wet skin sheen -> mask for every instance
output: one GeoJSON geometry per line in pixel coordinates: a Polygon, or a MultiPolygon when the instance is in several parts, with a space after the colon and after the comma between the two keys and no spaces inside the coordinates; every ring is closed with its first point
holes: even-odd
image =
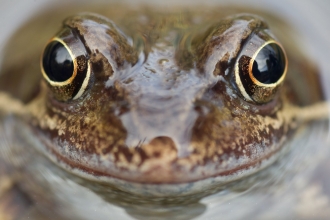
{"type": "Polygon", "coordinates": [[[52,161],[69,172],[97,182],[112,184],[124,190],[135,191],[124,187],[126,183],[149,186],[155,184],[160,186],[203,182],[203,188],[192,187],[191,192],[202,190],[209,185],[226,182],[244,177],[259,170],[272,163],[278,156],[287,142],[304,120],[299,115],[300,105],[307,104],[298,97],[294,86],[285,50],[262,18],[247,13],[226,17],[212,18],[183,13],[153,13],[149,11],[117,24],[104,17],[94,14],[79,14],[65,19],[62,27],[47,44],[41,58],[41,71],[43,78],[38,95],[25,106],[19,114],[35,138],[35,147],[52,161]],[[268,81],[254,74],[256,68],[262,70],[261,63],[267,63],[266,79],[269,73],[273,78],[268,81]],[[278,58],[263,51],[267,45],[278,51],[278,58]],[[259,58],[259,67],[255,62],[259,58]]]}

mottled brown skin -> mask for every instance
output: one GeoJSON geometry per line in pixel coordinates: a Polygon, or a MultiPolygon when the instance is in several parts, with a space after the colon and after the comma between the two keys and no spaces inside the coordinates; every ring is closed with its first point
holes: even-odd
{"type": "Polygon", "coordinates": [[[228,176],[247,169],[261,169],[261,163],[277,153],[296,128],[294,108],[285,87],[281,87],[270,102],[262,105],[245,101],[234,81],[233,67],[242,47],[254,32],[268,27],[261,18],[251,15],[240,15],[214,21],[207,20],[195,21],[190,14],[151,14],[131,19],[132,23],[114,24],[105,18],[89,14],[76,15],[65,20],[63,25],[75,31],[85,46],[91,65],[91,79],[84,94],[78,99],[64,102],[56,99],[59,94],[54,94],[45,81],[37,98],[28,105],[29,113],[28,120],[36,136],[44,147],[43,151],[53,160],[70,171],[89,178],[110,177],[138,183],[184,183],[219,176],[228,176]]]}

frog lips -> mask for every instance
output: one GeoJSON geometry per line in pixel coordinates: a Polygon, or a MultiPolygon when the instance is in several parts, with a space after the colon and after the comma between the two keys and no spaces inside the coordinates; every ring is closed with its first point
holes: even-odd
{"type": "MultiPolygon", "coordinates": [[[[114,163],[110,157],[105,155],[101,156],[66,150],[70,148],[67,143],[59,142],[51,143],[44,139],[44,143],[51,154],[47,153],[51,160],[68,170],[79,175],[99,181],[113,182],[113,178],[137,183],[160,184],[170,184],[191,182],[211,178],[218,178],[222,181],[227,181],[242,177],[242,175],[248,175],[263,167],[273,162],[276,157],[272,157],[273,152],[270,151],[262,156],[261,150],[258,158],[245,158],[238,159],[229,155],[223,157],[218,161],[209,161],[203,164],[200,164],[205,157],[204,153],[189,152],[189,156],[180,158],[178,155],[177,144],[169,137],[162,136],[153,138],[148,144],[142,144],[138,147],[130,150],[126,149],[119,150],[114,163]],[[64,146],[59,152],[58,145],[64,146]]],[[[257,150],[251,145],[250,150],[257,150]]]]}

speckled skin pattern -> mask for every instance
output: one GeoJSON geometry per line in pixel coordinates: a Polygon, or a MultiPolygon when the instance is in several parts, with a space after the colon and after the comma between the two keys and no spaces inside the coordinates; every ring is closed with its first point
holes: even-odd
{"type": "Polygon", "coordinates": [[[64,102],[55,99],[62,94],[56,94],[43,82],[41,92],[28,106],[27,120],[49,158],[71,172],[93,179],[109,177],[137,183],[184,183],[219,176],[229,176],[247,169],[260,169],[260,163],[277,153],[298,125],[294,113],[295,107],[291,104],[295,93],[289,93],[285,86],[281,87],[271,101],[261,105],[245,101],[234,82],[234,65],[242,47],[255,32],[261,29],[268,29],[267,25],[261,18],[251,15],[238,15],[223,19],[203,20],[201,16],[197,18],[188,13],[176,14],[154,14],[150,12],[116,25],[106,18],[91,14],[80,14],[64,20],[63,27],[73,29],[85,47],[91,68],[91,78],[83,95],[78,99],[64,102]]]}

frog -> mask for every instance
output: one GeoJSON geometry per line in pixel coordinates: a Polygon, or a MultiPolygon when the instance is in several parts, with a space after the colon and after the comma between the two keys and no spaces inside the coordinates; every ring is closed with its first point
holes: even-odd
{"type": "MultiPolygon", "coordinates": [[[[301,127],[307,126],[311,121],[326,119],[328,114],[318,79],[302,68],[290,66],[290,53],[277,39],[264,19],[257,15],[246,13],[224,16],[220,13],[205,14],[203,10],[197,13],[181,10],[172,12],[151,10],[147,8],[139,11],[129,11],[131,16],[117,18],[93,13],[79,13],[66,18],[60,28],[46,44],[41,54],[37,82],[19,98],[4,89],[0,94],[0,101],[2,143],[1,162],[13,172],[4,172],[6,183],[4,188],[8,190],[11,180],[14,186],[16,179],[28,181],[19,185],[20,190],[32,200],[30,195],[37,194],[37,201],[47,201],[46,209],[55,206],[57,201],[45,195],[54,183],[51,179],[57,176],[92,191],[107,201],[115,192],[137,201],[147,198],[153,201],[170,201],[197,200],[218,186],[246,178],[273,164],[288,150],[287,145],[301,127]],[[302,76],[307,77],[313,86],[302,96],[299,90],[302,76]]],[[[87,206],[98,199],[90,200],[83,194],[87,206]]],[[[4,72],[2,82],[9,76],[4,72]]],[[[67,219],[76,218],[74,214],[67,219]]]]}

